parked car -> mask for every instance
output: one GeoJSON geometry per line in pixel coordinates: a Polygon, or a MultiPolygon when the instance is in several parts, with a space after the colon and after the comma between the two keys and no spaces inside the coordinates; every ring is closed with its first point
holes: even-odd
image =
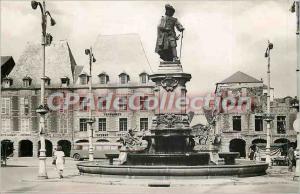
{"type": "MultiPolygon", "coordinates": [[[[94,151],[94,158],[97,159],[102,159],[106,158],[105,154],[110,153],[119,153],[119,149],[121,148],[121,144],[119,143],[100,142],[95,142],[97,143],[93,143],[94,151]]],[[[71,149],[70,156],[74,158],[75,161],[87,159],[89,158],[89,144],[87,143],[75,143],[74,147],[75,148],[71,149]]]]}

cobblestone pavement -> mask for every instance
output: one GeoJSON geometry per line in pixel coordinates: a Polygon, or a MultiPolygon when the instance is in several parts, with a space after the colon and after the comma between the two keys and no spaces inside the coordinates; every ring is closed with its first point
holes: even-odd
{"type": "Polygon", "coordinates": [[[222,194],[247,193],[300,193],[300,183],[292,180],[293,173],[287,171],[287,167],[273,167],[268,170],[268,174],[263,176],[242,178],[232,177],[214,177],[210,178],[204,177],[141,177],[109,176],[99,176],[79,175],[76,165],[77,162],[70,159],[66,160],[66,167],[64,171],[64,179],[59,179],[55,169],[51,164],[52,158],[47,159],[47,167],[48,179],[44,180],[37,180],[37,170],[38,158],[13,158],[8,161],[9,166],[1,169],[1,193],[78,193],[116,193],[120,194],[151,193],[182,193],[186,192],[191,193],[218,193],[222,194]],[[149,185],[156,185],[158,184],[170,187],[149,187],[149,185]]]}

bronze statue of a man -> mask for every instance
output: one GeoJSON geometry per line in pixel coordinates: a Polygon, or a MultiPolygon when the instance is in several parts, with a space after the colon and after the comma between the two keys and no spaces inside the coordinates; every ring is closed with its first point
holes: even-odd
{"type": "Polygon", "coordinates": [[[165,61],[179,61],[177,54],[177,50],[176,50],[178,37],[176,35],[175,28],[175,26],[178,31],[183,32],[184,28],[183,27],[180,23],[177,18],[173,17],[175,10],[171,5],[167,4],[166,3],[165,8],[166,12],[164,17],[163,15],[158,26],[157,30],[157,40],[156,45],[155,52],[159,54],[161,59],[165,61]]]}

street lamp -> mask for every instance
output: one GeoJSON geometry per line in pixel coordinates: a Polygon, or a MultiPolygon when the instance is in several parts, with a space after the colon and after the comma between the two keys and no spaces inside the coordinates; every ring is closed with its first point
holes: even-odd
{"type": "Polygon", "coordinates": [[[96,60],[94,56],[92,51],[92,47],[89,48],[91,49],[85,49],[85,54],[89,56],[89,66],[90,70],[89,79],[89,101],[90,99],[89,107],[89,118],[87,121],[87,122],[89,126],[89,134],[88,132],[89,138],[89,161],[93,161],[94,157],[93,152],[93,126],[92,126],[96,119],[92,118],[92,105],[91,100],[93,99],[92,88],[92,63],[96,62],[96,60]]]}
{"type": "Polygon", "coordinates": [[[31,1],[31,5],[34,10],[39,6],[41,11],[42,17],[42,24],[41,22],[42,28],[42,67],[41,88],[41,96],[40,105],[37,109],[36,112],[41,115],[40,116],[39,134],[40,140],[39,161],[39,170],[38,177],[41,179],[46,179],[48,178],[46,168],[46,159],[45,138],[45,116],[49,111],[49,109],[45,101],[45,81],[47,78],[45,75],[45,47],[50,45],[53,39],[53,37],[46,31],[47,27],[47,16],[51,17],[50,18],[50,23],[53,27],[56,23],[54,19],[52,17],[49,11],[46,10],[46,5],[44,0],[42,3],[35,1],[31,1]]]}
{"type": "MultiPolygon", "coordinates": [[[[292,13],[296,12],[297,19],[296,28],[296,33],[297,41],[296,39],[297,47],[297,70],[296,68],[297,76],[297,98],[299,103],[300,97],[300,53],[299,55],[300,49],[300,39],[299,35],[300,31],[300,23],[299,25],[300,19],[300,4],[299,0],[295,0],[297,1],[294,1],[292,6],[290,9],[290,10],[292,13]]],[[[297,139],[296,158],[296,168],[294,178],[294,180],[299,181],[300,179],[300,116],[299,107],[298,109],[297,118],[294,122],[294,127],[297,132],[297,139]]]]}
{"type": "Polygon", "coordinates": [[[267,137],[266,154],[266,164],[267,162],[269,166],[271,166],[270,149],[270,140],[271,142],[270,135],[270,124],[273,119],[270,112],[270,52],[273,48],[273,44],[269,41],[268,40],[268,45],[266,50],[265,52],[265,56],[268,60],[267,71],[267,112],[264,119],[267,123],[267,137]]]}

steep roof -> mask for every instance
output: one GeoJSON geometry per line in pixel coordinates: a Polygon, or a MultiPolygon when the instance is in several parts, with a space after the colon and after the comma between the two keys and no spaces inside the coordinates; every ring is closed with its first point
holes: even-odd
{"type": "MultiPolygon", "coordinates": [[[[51,79],[51,86],[61,86],[61,77],[68,77],[71,81],[72,84],[78,76],[78,68],[81,70],[79,66],[77,66],[70,49],[67,41],[64,40],[60,41],[54,41],[51,45],[46,47],[46,58],[45,75],[51,79]]],[[[10,75],[14,81],[14,86],[22,86],[22,80],[26,75],[32,79],[32,87],[40,87],[41,76],[42,70],[42,48],[40,44],[28,43],[23,53],[20,57],[16,65],[10,75]]]]}
{"type": "Polygon", "coordinates": [[[6,62],[12,58],[11,56],[1,56],[1,66],[3,66],[6,62]]]}
{"type": "Polygon", "coordinates": [[[236,83],[261,83],[263,82],[255,78],[240,71],[239,71],[235,73],[221,82],[217,84],[221,84],[236,83]]]}
{"type": "MultiPolygon", "coordinates": [[[[123,72],[129,72],[131,83],[135,83],[139,82],[139,74],[142,72],[150,72],[149,64],[142,45],[140,38],[138,34],[118,34],[114,35],[99,35],[93,47],[93,53],[96,59],[96,62],[92,64],[92,70],[93,82],[94,84],[99,83],[99,79],[98,75],[104,71],[110,78],[112,84],[119,82],[119,74],[123,72]]],[[[89,72],[89,68],[88,65],[85,65],[83,71],[84,72],[89,72]]]]}
{"type": "Polygon", "coordinates": [[[12,56],[1,56],[1,76],[2,78],[9,75],[13,68],[14,68],[15,64],[14,60],[12,56]]]}

